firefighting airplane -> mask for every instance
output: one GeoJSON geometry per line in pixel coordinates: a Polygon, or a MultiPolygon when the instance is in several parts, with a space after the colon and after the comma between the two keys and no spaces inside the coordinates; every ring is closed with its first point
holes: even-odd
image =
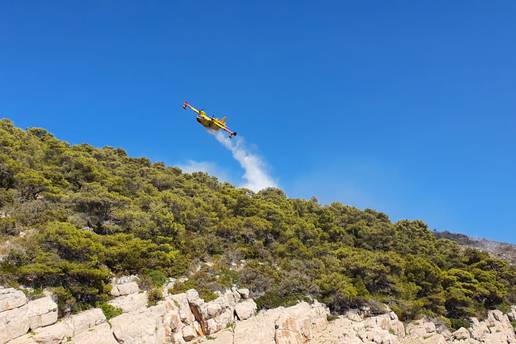
{"type": "Polygon", "coordinates": [[[238,133],[231,131],[227,126],[225,122],[226,121],[226,117],[219,119],[212,117],[208,116],[203,110],[198,110],[192,106],[186,101],[185,101],[183,105],[183,110],[189,108],[197,114],[196,120],[202,125],[206,128],[212,130],[217,131],[221,129],[227,132],[230,139],[238,133]]]}

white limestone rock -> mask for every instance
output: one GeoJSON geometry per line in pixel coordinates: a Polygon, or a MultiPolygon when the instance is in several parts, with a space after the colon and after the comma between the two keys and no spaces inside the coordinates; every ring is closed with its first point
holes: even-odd
{"type": "Polygon", "coordinates": [[[345,313],[345,317],[350,320],[355,322],[359,322],[363,321],[363,318],[360,314],[359,310],[357,309],[351,309],[345,313]]]}
{"type": "Polygon", "coordinates": [[[406,326],[406,333],[413,336],[422,337],[426,336],[429,334],[436,333],[436,328],[434,323],[433,322],[422,319],[421,320],[417,320],[410,323],[406,326]]]}
{"type": "Polygon", "coordinates": [[[5,288],[0,286],[0,312],[3,312],[12,309],[20,307],[27,303],[27,299],[25,295],[22,291],[11,288],[5,288]]]}
{"type": "Polygon", "coordinates": [[[90,329],[107,321],[103,312],[100,308],[95,308],[93,309],[87,310],[73,315],[63,320],[72,330],[72,336],[76,336],[81,333],[90,329]]]}
{"type": "Polygon", "coordinates": [[[195,320],[195,318],[191,311],[190,307],[186,293],[183,293],[179,294],[171,295],[170,298],[177,306],[179,309],[179,313],[181,321],[188,325],[193,323],[195,320]]]}
{"type": "Polygon", "coordinates": [[[459,340],[463,340],[470,339],[471,336],[468,330],[463,327],[460,328],[452,333],[453,338],[459,340]]]}
{"type": "Polygon", "coordinates": [[[116,296],[121,296],[133,294],[138,293],[140,290],[138,284],[135,282],[128,282],[130,283],[121,284],[114,286],[113,287],[111,291],[111,295],[116,296]]]}
{"type": "Polygon", "coordinates": [[[235,308],[235,312],[239,320],[244,320],[248,319],[254,315],[256,311],[257,307],[256,303],[252,299],[248,299],[244,301],[237,304],[236,304],[235,308]]]}
{"type": "MultiPolygon", "coordinates": [[[[23,306],[16,308],[10,309],[6,311],[0,313],[0,343],[4,343],[10,340],[23,335],[26,334],[29,329],[28,307],[25,303],[23,306]]],[[[12,306],[12,303],[8,304],[12,306]]]]}
{"type": "Polygon", "coordinates": [[[109,304],[115,307],[121,308],[124,313],[136,311],[144,309],[147,305],[148,301],[147,292],[142,292],[144,293],[132,294],[118,297],[112,300],[108,301],[108,305],[109,304]]]}
{"type": "Polygon", "coordinates": [[[93,344],[91,343],[100,344],[119,344],[115,339],[108,323],[105,323],[98,325],[87,330],[75,336],[70,341],[75,344],[93,344]]]}
{"type": "Polygon", "coordinates": [[[166,310],[164,303],[159,303],[158,305],[151,307],[139,312],[137,311],[123,314],[113,318],[110,321],[114,336],[119,343],[130,344],[147,344],[164,343],[165,331],[163,321],[166,310]]]}
{"type": "Polygon", "coordinates": [[[47,326],[53,324],[57,322],[58,316],[58,307],[56,303],[51,296],[46,296],[41,298],[33,300],[28,302],[28,313],[29,323],[30,329],[34,330],[38,328],[43,326],[47,326]]]}
{"type": "Polygon", "coordinates": [[[113,278],[111,282],[112,288],[111,295],[116,296],[121,296],[139,293],[140,291],[138,284],[139,278],[135,275],[128,276],[124,276],[117,278],[113,278]]]}
{"type": "Polygon", "coordinates": [[[510,321],[516,321],[516,305],[512,305],[510,310],[508,314],[507,314],[510,321]]]}
{"type": "Polygon", "coordinates": [[[174,278],[169,278],[167,282],[163,285],[162,292],[163,292],[163,296],[166,297],[170,295],[169,290],[173,288],[176,284],[177,280],[174,278]]]}
{"type": "Polygon", "coordinates": [[[383,330],[403,338],[405,334],[405,329],[403,323],[397,319],[396,313],[391,312],[390,313],[379,315],[374,317],[368,318],[364,320],[364,324],[366,328],[379,328],[383,330]]]}
{"type": "Polygon", "coordinates": [[[188,342],[196,338],[197,337],[197,333],[193,325],[189,325],[184,327],[182,332],[183,334],[183,339],[188,342]]]}
{"type": "Polygon", "coordinates": [[[39,328],[34,331],[35,333],[33,337],[34,341],[39,344],[54,344],[61,343],[70,338],[74,336],[74,331],[69,322],[60,321],[53,325],[39,328]]]}
{"type": "Polygon", "coordinates": [[[485,322],[481,322],[477,319],[475,318],[471,318],[471,325],[469,329],[472,338],[477,340],[480,341],[484,338],[486,334],[490,332],[485,322]]]}
{"type": "Polygon", "coordinates": [[[240,288],[242,289],[238,289],[237,291],[240,295],[242,299],[248,299],[250,297],[250,293],[249,289],[245,288],[240,288]]]}

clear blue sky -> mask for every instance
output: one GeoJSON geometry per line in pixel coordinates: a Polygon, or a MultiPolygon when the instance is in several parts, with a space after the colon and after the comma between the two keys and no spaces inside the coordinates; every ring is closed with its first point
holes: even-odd
{"type": "Polygon", "coordinates": [[[322,202],[340,201],[362,208],[373,208],[387,213],[392,219],[423,219],[434,229],[447,230],[516,243],[516,1],[465,1],[388,1],[10,1],[0,0],[0,116],[9,117],[20,127],[43,127],[68,142],[124,147],[132,156],[144,156],[171,164],[184,164],[191,160],[208,163],[238,185],[242,172],[229,153],[179,107],[185,98],[214,114],[227,114],[231,125],[268,164],[272,176],[290,197],[317,197],[322,202]]]}

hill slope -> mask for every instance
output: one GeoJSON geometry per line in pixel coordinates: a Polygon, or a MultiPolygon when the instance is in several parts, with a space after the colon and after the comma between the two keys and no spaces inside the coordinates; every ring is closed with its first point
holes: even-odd
{"type": "Polygon", "coordinates": [[[437,238],[442,238],[451,240],[456,242],[460,245],[466,247],[475,248],[487,252],[505,260],[507,260],[510,264],[515,265],[516,263],[516,245],[514,244],[500,242],[484,239],[480,239],[472,238],[462,234],[448,232],[447,230],[442,232],[434,232],[437,238]]]}
{"type": "Polygon", "coordinates": [[[372,210],[361,210],[338,203],[323,207],[314,200],[290,199],[279,189],[268,189],[257,193],[233,187],[203,173],[183,174],[181,170],[141,158],[129,158],[123,150],[109,147],[99,149],[88,145],[70,145],[55,138],[43,129],[20,130],[4,119],[0,124],[0,230],[2,241],[1,284],[15,285],[19,283],[37,288],[50,287],[58,294],[61,312],[83,309],[106,300],[111,275],[137,273],[148,279],[149,288],[162,282],[166,276],[180,276],[193,271],[189,281],[177,288],[197,287],[209,300],[211,290],[239,283],[250,288],[260,307],[271,307],[313,297],[328,304],[333,311],[340,312],[363,303],[386,302],[403,320],[422,313],[458,321],[470,315],[483,313],[488,308],[502,307],[516,301],[515,282],[516,270],[505,262],[475,249],[463,249],[451,240],[437,239],[422,221],[400,221],[393,224],[386,215],[372,210]]]}

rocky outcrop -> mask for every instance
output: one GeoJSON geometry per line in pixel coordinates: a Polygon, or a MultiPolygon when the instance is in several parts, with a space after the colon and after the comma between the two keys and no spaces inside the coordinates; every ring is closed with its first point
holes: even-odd
{"type": "Polygon", "coordinates": [[[315,338],[315,335],[326,329],[328,311],[323,305],[316,302],[311,305],[303,302],[292,307],[286,308],[282,307],[262,312],[255,316],[243,321],[239,321],[235,323],[234,327],[226,329],[212,336],[213,338],[207,339],[203,342],[215,344],[232,343],[251,344],[271,344],[306,343],[315,338]]]}
{"type": "Polygon", "coordinates": [[[473,318],[471,328],[461,328],[453,332],[439,324],[425,318],[405,324],[398,319],[395,313],[387,309],[385,314],[370,316],[370,312],[362,310],[352,310],[329,322],[330,313],[324,305],[315,301],[311,304],[301,302],[291,307],[281,307],[256,313],[256,304],[247,289],[230,289],[218,294],[215,300],[206,303],[194,289],[175,295],[168,295],[154,306],[147,307],[147,294],[131,287],[124,289],[129,283],[136,283],[133,277],[113,281],[117,285],[125,285],[118,291],[131,290],[135,292],[115,297],[110,303],[123,309],[124,313],[107,321],[102,311],[96,308],[57,320],[57,306],[51,296],[29,301],[22,292],[9,288],[0,288],[0,304],[4,309],[0,314],[0,343],[15,344],[91,343],[104,344],[157,344],[161,343],[252,344],[464,344],[516,344],[516,340],[511,322],[516,317],[516,307],[512,307],[508,315],[498,311],[490,311],[483,322],[473,318]]]}
{"type": "Polygon", "coordinates": [[[490,311],[486,320],[482,321],[475,320],[472,327],[468,329],[462,328],[452,333],[447,329],[437,325],[429,319],[421,319],[410,323],[405,326],[397,317],[395,313],[389,311],[384,314],[368,317],[364,317],[361,312],[354,310],[331,321],[327,321],[328,311],[324,306],[315,302],[311,305],[303,302],[295,306],[287,308],[278,308],[262,312],[244,321],[237,321],[234,327],[217,333],[208,339],[203,339],[200,343],[223,344],[227,343],[238,344],[303,344],[307,343],[318,344],[481,344],[505,344],[516,343],[514,332],[507,316],[498,311],[490,311]]]}
{"type": "Polygon", "coordinates": [[[0,287],[0,306],[2,310],[0,313],[0,343],[4,343],[12,339],[22,336],[30,330],[34,330],[40,327],[52,324],[57,321],[57,305],[50,296],[47,296],[36,300],[28,301],[25,295],[22,291],[16,290],[12,288],[4,288],[0,287]]]}

